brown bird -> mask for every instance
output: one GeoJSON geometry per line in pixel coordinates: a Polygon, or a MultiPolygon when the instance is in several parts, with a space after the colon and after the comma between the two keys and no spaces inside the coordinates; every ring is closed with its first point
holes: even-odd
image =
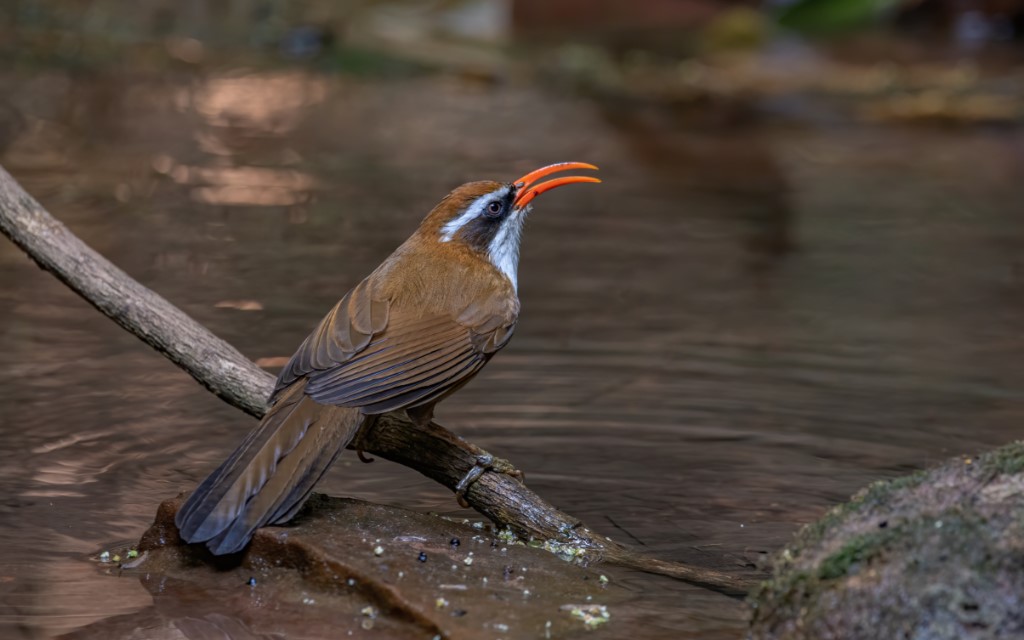
{"type": "Polygon", "coordinates": [[[535,196],[564,184],[601,181],[592,177],[572,176],[537,182],[553,173],[573,169],[598,169],[588,163],[568,162],[540,168],[511,183],[484,181],[464,184],[450,193],[427,215],[415,233],[365,279],[341,299],[302,344],[279,375],[266,415],[229,458],[198,486],[177,514],[176,523],[186,542],[204,542],[215,555],[242,551],[258,527],[286,522],[295,515],[329,466],[362,428],[371,428],[374,416],[402,410],[419,425],[431,421],[434,405],[466,384],[511,338],[518,318],[517,271],[522,228],[535,196]]]}

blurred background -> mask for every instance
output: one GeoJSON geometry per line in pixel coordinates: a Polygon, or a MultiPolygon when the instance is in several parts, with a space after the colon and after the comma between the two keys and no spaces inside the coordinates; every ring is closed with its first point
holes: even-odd
{"type": "MultiPolygon", "coordinates": [[[[575,159],[600,164],[603,185],[560,190],[540,202],[526,232],[519,283],[523,314],[514,341],[474,382],[439,408],[441,423],[525,470],[532,489],[600,531],[664,557],[735,571],[755,566],[806,523],[865,484],[1019,438],[1024,410],[1024,64],[1024,2],[1017,0],[477,0],[401,1],[0,0],[0,162],[48,209],[97,250],[275,373],[325,311],[415,229],[422,216],[454,186],[473,179],[509,180],[546,163],[575,159]]],[[[0,246],[0,637],[148,637],[175,603],[133,580],[107,577],[89,556],[142,534],[160,501],[192,487],[227,455],[253,423],[86,305],[7,242],[0,246]]],[[[671,638],[740,638],[746,617],[741,604],[667,579],[609,570],[637,596],[598,637],[671,638]]],[[[346,456],[320,487],[326,492],[467,517],[447,491],[392,463],[361,464],[346,456]]],[[[222,613],[246,626],[259,616],[236,599],[222,613]]],[[[260,628],[303,638],[303,628],[262,621],[260,628]]]]}

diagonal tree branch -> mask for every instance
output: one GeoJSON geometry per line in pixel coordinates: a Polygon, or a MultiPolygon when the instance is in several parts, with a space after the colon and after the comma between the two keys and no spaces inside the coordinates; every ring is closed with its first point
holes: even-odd
{"type": "MultiPolygon", "coordinates": [[[[104,314],[178,365],[207,389],[226,402],[254,416],[262,417],[275,378],[166,300],[130,277],[88,246],[52,216],[0,166],[0,231],[38,263],[104,314]]],[[[752,581],[717,571],[654,559],[616,543],[555,508],[507,474],[486,472],[465,494],[470,505],[500,526],[508,526],[519,538],[547,540],[554,549],[593,561],[602,560],[678,579],[733,596],[745,595],[752,581]]],[[[359,446],[366,451],[414,469],[453,490],[458,482],[485,452],[434,423],[424,430],[395,414],[380,418],[373,428],[362,435],[359,446]]]]}
{"type": "Polygon", "coordinates": [[[0,167],[0,231],[24,251],[42,268],[55,276],[102,313],[155,349],[187,372],[202,385],[226,402],[256,417],[261,417],[274,383],[274,378],[165,299],[139,283],[85,244],[22,189],[6,170],[0,167]]]}

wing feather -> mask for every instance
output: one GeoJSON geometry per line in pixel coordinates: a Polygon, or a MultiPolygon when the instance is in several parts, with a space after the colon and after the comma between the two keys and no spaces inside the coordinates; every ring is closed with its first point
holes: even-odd
{"type": "Polygon", "coordinates": [[[515,313],[488,311],[488,305],[473,304],[458,314],[426,314],[391,304],[375,296],[376,288],[372,276],[359,284],[333,308],[304,342],[280,374],[276,394],[300,378],[306,378],[304,393],[318,403],[343,407],[358,407],[368,415],[419,405],[437,399],[468,381],[510,337],[515,325],[515,313]]]}
{"type": "Polygon", "coordinates": [[[445,374],[459,365],[481,357],[463,348],[446,349],[443,353],[431,354],[431,357],[410,363],[406,366],[392,370],[390,375],[355,381],[338,388],[335,394],[320,392],[332,404],[340,406],[362,406],[384,400],[417,386],[431,386],[447,378],[445,374]]]}
{"type": "Polygon", "coordinates": [[[473,359],[460,370],[452,374],[445,384],[437,384],[431,387],[418,387],[378,403],[365,405],[362,409],[365,413],[376,414],[395,410],[397,408],[413,408],[435,402],[464,384],[483,367],[487,359],[473,359]]]}
{"type": "Polygon", "coordinates": [[[362,357],[358,367],[339,366],[327,371],[310,373],[306,391],[316,402],[349,407],[365,407],[369,404],[376,404],[402,393],[414,392],[420,386],[424,394],[430,393],[437,384],[442,384],[451,378],[450,374],[456,366],[475,360],[486,361],[488,355],[477,351],[473,346],[469,331],[453,322],[449,317],[436,316],[435,324],[445,328],[440,331],[411,332],[386,330],[385,340],[401,345],[395,352],[379,351],[362,357]]]}
{"type": "Polygon", "coordinates": [[[334,378],[347,378],[374,371],[393,364],[405,362],[417,358],[454,340],[462,340],[466,334],[466,330],[454,325],[450,322],[442,324],[436,317],[434,321],[440,325],[437,331],[411,333],[389,329],[385,338],[367,348],[364,352],[348,361],[344,368],[335,368],[318,376],[325,381],[334,378]]]}
{"type": "Polygon", "coordinates": [[[388,306],[386,301],[374,300],[372,278],[366,278],[340,300],[324,318],[318,326],[306,339],[279,375],[273,399],[296,380],[314,371],[330,369],[348,361],[368,346],[373,336],[384,331],[388,322],[388,306]]]}

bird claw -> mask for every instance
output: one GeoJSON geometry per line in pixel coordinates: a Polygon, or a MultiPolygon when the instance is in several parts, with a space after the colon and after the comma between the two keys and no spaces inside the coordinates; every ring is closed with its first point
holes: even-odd
{"type": "Polygon", "coordinates": [[[371,463],[375,461],[375,459],[366,455],[362,449],[356,449],[356,453],[359,460],[364,463],[371,463]]]}
{"type": "Polygon", "coordinates": [[[484,452],[476,458],[474,464],[457,484],[455,488],[455,494],[458,504],[465,509],[470,506],[465,496],[470,486],[480,478],[487,470],[511,476],[521,483],[525,485],[525,474],[520,470],[516,468],[508,461],[484,452]]]}

